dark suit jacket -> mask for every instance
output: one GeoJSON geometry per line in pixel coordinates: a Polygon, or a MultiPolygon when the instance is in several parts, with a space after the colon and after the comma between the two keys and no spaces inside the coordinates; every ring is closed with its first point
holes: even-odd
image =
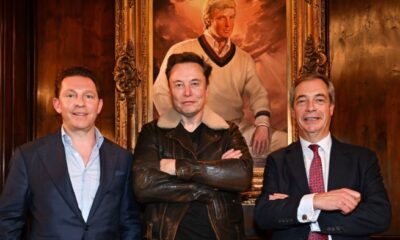
{"type": "Polygon", "coordinates": [[[132,154],[106,139],[105,138],[100,150],[100,183],[86,223],[82,216],[75,197],[67,169],[65,153],[60,131],[17,148],[12,159],[9,175],[0,198],[0,239],[4,240],[19,239],[28,211],[32,216],[32,226],[29,235],[29,239],[36,240],[42,239],[75,240],[103,240],[126,239],[140,239],[140,226],[138,210],[133,195],[131,174],[132,154]]]}
{"type": "MultiPolygon", "coordinates": [[[[391,208],[382,179],[376,155],[368,149],[352,145],[345,144],[333,139],[330,160],[328,186],[328,191],[343,188],[349,188],[361,193],[362,200],[354,211],[346,216],[337,211],[321,211],[318,220],[321,232],[332,235],[332,239],[369,239],[368,235],[383,231],[388,228],[391,218],[391,208]]],[[[297,219],[297,208],[303,195],[310,193],[305,168],[301,145],[299,140],[285,148],[269,155],[265,169],[262,193],[256,203],[255,212],[255,219],[259,228],[273,230],[273,239],[306,239],[310,230],[309,224],[300,223],[297,219]],[[267,196],[274,193],[283,193],[289,195],[287,199],[270,201],[267,196]]]]}

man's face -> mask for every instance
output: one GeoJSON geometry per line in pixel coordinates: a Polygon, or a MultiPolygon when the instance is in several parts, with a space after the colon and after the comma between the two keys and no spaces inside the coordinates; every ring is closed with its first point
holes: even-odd
{"type": "Polygon", "coordinates": [[[100,113],[103,103],[101,99],[99,99],[95,84],[90,78],[79,76],[71,76],[63,79],[61,86],[59,97],[53,99],[53,108],[62,116],[64,128],[67,132],[88,131],[94,128],[97,115],[100,113]]]}
{"type": "Polygon", "coordinates": [[[231,35],[233,31],[235,18],[235,9],[233,8],[226,8],[224,9],[214,9],[211,14],[210,19],[210,24],[211,22],[210,29],[211,33],[225,39],[228,39],[231,35]]]}
{"type": "Polygon", "coordinates": [[[296,87],[294,97],[294,104],[291,110],[293,117],[295,118],[299,128],[299,135],[306,140],[312,142],[316,142],[328,135],[332,114],[333,116],[334,105],[330,102],[328,88],[322,80],[319,79],[305,80],[296,87]]]}
{"type": "Polygon", "coordinates": [[[172,101],[173,105],[177,112],[181,114],[183,118],[192,119],[202,114],[202,111],[205,105],[207,92],[206,80],[202,69],[200,65],[196,63],[179,63],[174,66],[171,70],[169,79],[169,83],[172,101]]]}

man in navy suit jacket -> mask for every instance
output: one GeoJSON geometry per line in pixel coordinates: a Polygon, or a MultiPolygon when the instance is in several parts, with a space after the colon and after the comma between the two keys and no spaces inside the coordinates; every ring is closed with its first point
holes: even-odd
{"type": "Polygon", "coordinates": [[[92,240],[140,239],[140,225],[138,209],[133,196],[131,174],[132,154],[103,137],[100,132],[95,126],[95,120],[102,108],[101,92],[96,77],[87,69],[80,67],[74,67],[64,71],[57,79],[53,105],[56,111],[62,116],[63,124],[59,131],[17,148],[12,158],[10,171],[0,199],[0,239],[20,239],[22,229],[26,221],[27,215],[32,215],[32,225],[28,234],[29,239],[92,240]]]}
{"type": "Polygon", "coordinates": [[[369,239],[369,235],[383,231],[388,228],[391,218],[391,208],[383,182],[377,158],[375,154],[366,148],[342,143],[331,136],[329,128],[334,108],[334,88],[332,83],[323,76],[315,75],[301,77],[293,86],[290,93],[291,112],[298,125],[300,140],[284,148],[269,155],[266,165],[262,193],[256,203],[255,212],[255,220],[260,228],[272,230],[272,239],[328,239],[332,240],[369,239]],[[310,179],[319,179],[321,191],[311,191],[309,185],[310,179]],[[313,165],[314,159],[318,159],[319,165],[313,165]],[[308,145],[317,145],[310,149],[308,145]]]}

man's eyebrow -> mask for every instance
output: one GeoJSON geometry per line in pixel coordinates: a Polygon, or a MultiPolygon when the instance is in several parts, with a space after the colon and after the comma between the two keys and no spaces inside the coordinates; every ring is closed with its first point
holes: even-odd
{"type": "Polygon", "coordinates": [[[306,97],[306,95],[304,94],[300,95],[299,95],[295,98],[296,100],[303,97],[306,97]]]}
{"type": "MultiPolygon", "coordinates": [[[[327,95],[323,93],[318,93],[313,96],[314,97],[327,97],[327,95]]],[[[298,95],[295,99],[302,98],[303,97],[307,97],[307,95],[305,94],[300,94],[302,95],[298,95]]]]}
{"type": "Polygon", "coordinates": [[[178,79],[172,79],[172,82],[182,82],[182,80],[178,79]]]}
{"type": "Polygon", "coordinates": [[[316,97],[327,97],[327,95],[323,93],[319,93],[314,96],[316,97]]]}
{"type": "Polygon", "coordinates": [[[70,89],[65,89],[65,92],[77,92],[73,89],[69,88],[70,89]]]}

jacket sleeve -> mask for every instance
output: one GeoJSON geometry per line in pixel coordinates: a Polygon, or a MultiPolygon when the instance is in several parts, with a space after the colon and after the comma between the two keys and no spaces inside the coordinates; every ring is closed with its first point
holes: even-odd
{"type": "Polygon", "coordinates": [[[159,153],[159,146],[157,142],[155,128],[152,124],[146,124],[142,129],[139,135],[136,147],[134,153],[133,175],[134,191],[138,201],[144,203],[164,201],[162,202],[190,202],[196,200],[208,202],[213,198],[215,192],[212,188],[195,183],[182,180],[161,171],[159,164],[160,160],[159,153]]]}
{"type": "Polygon", "coordinates": [[[24,158],[19,148],[17,148],[11,160],[11,164],[9,174],[0,197],[0,239],[11,240],[16,239],[14,240],[20,239],[21,233],[26,220],[27,202],[29,198],[28,175],[25,163],[24,158]]]}
{"type": "Polygon", "coordinates": [[[253,170],[253,162],[246,143],[237,126],[231,123],[229,130],[228,139],[228,145],[227,149],[241,150],[242,156],[238,159],[218,159],[203,161],[198,161],[194,162],[183,159],[176,160],[176,172],[178,179],[182,179],[188,181],[192,181],[212,187],[220,190],[241,192],[247,190],[251,185],[253,170]]]}
{"type": "Polygon", "coordinates": [[[329,211],[322,211],[317,221],[318,221],[321,231],[328,234],[333,234],[351,236],[363,236],[385,231],[389,227],[391,220],[391,207],[383,182],[377,158],[375,154],[368,150],[363,150],[359,156],[359,163],[361,174],[361,201],[355,210],[348,215],[344,215],[337,211],[327,212],[329,211]]]}
{"type": "Polygon", "coordinates": [[[291,194],[282,187],[288,184],[283,182],[288,181],[293,181],[293,179],[285,179],[282,174],[283,168],[279,167],[277,162],[272,155],[269,154],[264,172],[262,194],[257,198],[254,214],[256,224],[262,229],[268,230],[273,229],[284,229],[302,225],[306,225],[297,221],[297,210],[302,196],[291,194]],[[290,196],[281,200],[269,200],[269,195],[270,195],[275,193],[282,193],[290,196]]]}
{"type": "Polygon", "coordinates": [[[132,240],[138,240],[142,239],[141,232],[141,224],[140,220],[139,207],[133,195],[132,186],[132,154],[128,153],[124,160],[128,161],[127,176],[125,182],[124,188],[124,192],[122,198],[120,206],[120,225],[121,239],[132,240]]]}
{"type": "MultiPolygon", "coordinates": [[[[362,200],[355,210],[346,216],[337,211],[322,211],[317,219],[321,232],[331,235],[356,236],[366,236],[383,231],[389,226],[391,217],[391,209],[379,170],[378,162],[374,154],[369,151],[362,151],[359,157],[355,171],[360,175],[359,184],[357,182],[357,189],[361,194],[362,200]]],[[[309,223],[300,223],[297,219],[297,209],[303,193],[294,194],[285,189],[289,182],[293,182],[293,179],[285,176],[284,172],[287,167],[279,165],[284,161],[276,161],[273,154],[268,157],[264,175],[263,188],[262,193],[256,202],[255,213],[255,220],[259,227],[263,229],[276,229],[295,228],[308,227],[309,223]],[[268,201],[268,196],[274,193],[280,193],[289,194],[288,199],[268,201]]]]}

